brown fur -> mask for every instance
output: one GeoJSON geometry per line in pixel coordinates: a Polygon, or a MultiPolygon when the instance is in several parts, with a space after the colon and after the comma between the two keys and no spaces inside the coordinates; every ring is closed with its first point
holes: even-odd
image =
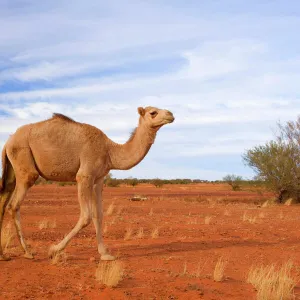
{"type": "Polygon", "coordinates": [[[137,127],[135,128],[131,131],[130,136],[127,142],[127,143],[133,140],[137,131],[137,127]]]}
{"type": "MultiPolygon", "coordinates": [[[[15,188],[16,180],[14,171],[10,162],[7,158],[6,151],[5,146],[2,152],[2,177],[0,189],[0,230],[2,227],[5,210],[9,202],[15,188]]],[[[1,245],[1,230],[0,231],[0,260],[7,260],[7,258],[3,255],[3,251],[1,245]]]]}
{"type": "MultiPolygon", "coordinates": [[[[21,228],[20,217],[20,206],[28,190],[34,183],[39,176],[56,181],[77,181],[78,187],[78,198],[81,210],[80,217],[76,225],[68,235],[58,244],[51,247],[49,254],[52,256],[63,250],[73,237],[93,220],[95,226],[98,246],[98,251],[101,255],[101,259],[106,260],[115,259],[107,253],[102,238],[102,190],[104,177],[111,169],[127,169],[131,168],[140,162],[148,152],[154,141],[156,133],[161,126],[173,122],[174,118],[171,112],[151,107],[137,109],[140,114],[139,125],[134,131],[128,141],[122,145],[114,143],[100,130],[93,126],[77,122],[68,117],[61,114],[54,114],[51,119],[20,127],[9,139],[6,144],[2,155],[3,171],[3,186],[7,186],[6,179],[15,177],[17,181],[12,198],[10,193],[1,203],[7,203],[9,198],[8,209],[13,217],[20,242],[27,258],[32,258],[24,239],[21,228]],[[10,172],[6,173],[8,164],[10,172]],[[151,114],[155,110],[155,116],[151,114]]],[[[0,235],[2,230],[1,215],[4,211],[4,204],[0,210],[0,235]]],[[[5,259],[0,245],[0,260],[5,259]]]]}

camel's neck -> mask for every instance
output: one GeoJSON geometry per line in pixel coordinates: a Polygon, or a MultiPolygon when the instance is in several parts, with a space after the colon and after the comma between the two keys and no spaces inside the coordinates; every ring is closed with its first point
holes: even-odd
{"type": "Polygon", "coordinates": [[[112,165],[111,168],[112,169],[126,170],[131,168],[138,164],[146,155],[154,142],[156,135],[156,130],[142,126],[138,126],[128,141],[124,144],[119,144],[115,143],[110,140],[108,145],[109,147],[109,153],[112,165]]]}

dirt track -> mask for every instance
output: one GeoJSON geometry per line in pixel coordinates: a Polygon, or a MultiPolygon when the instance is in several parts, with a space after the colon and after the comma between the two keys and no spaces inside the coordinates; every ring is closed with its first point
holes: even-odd
{"type": "MultiPolygon", "coordinates": [[[[256,205],[271,195],[252,192],[232,192],[225,185],[197,184],[198,185],[167,186],[159,189],[149,185],[142,185],[135,187],[104,188],[104,212],[113,201],[115,208],[112,215],[103,217],[106,225],[105,241],[112,253],[118,256],[125,269],[125,277],[116,288],[107,288],[95,281],[95,273],[98,262],[95,233],[92,225],[83,230],[67,247],[67,262],[62,265],[51,265],[47,255],[49,246],[63,238],[77,221],[79,212],[75,186],[59,187],[55,185],[37,186],[31,189],[21,209],[22,222],[27,240],[36,254],[34,260],[27,260],[21,256],[22,252],[15,238],[7,251],[13,260],[6,262],[0,262],[0,299],[223,299],[255,299],[256,292],[252,286],[246,283],[246,275],[251,264],[270,263],[280,263],[292,259],[295,265],[300,267],[300,206],[280,206],[261,208],[256,205]],[[214,282],[212,275],[217,259],[222,256],[228,261],[223,282],[214,282]],[[124,241],[125,230],[130,227],[133,229],[133,236],[141,226],[145,232],[142,239],[133,238],[124,241]],[[146,202],[132,202],[127,199],[134,194],[143,194],[149,197],[146,202]],[[39,223],[44,219],[57,222],[55,228],[39,229],[39,223]],[[243,220],[244,213],[250,217],[257,217],[253,224],[243,220]],[[159,227],[159,238],[152,239],[150,232],[159,227]],[[211,217],[210,224],[205,224],[204,220],[207,216],[211,217]]],[[[295,291],[299,298],[300,292],[298,286],[295,291]]],[[[11,219],[6,215],[6,223],[11,219]]]]}

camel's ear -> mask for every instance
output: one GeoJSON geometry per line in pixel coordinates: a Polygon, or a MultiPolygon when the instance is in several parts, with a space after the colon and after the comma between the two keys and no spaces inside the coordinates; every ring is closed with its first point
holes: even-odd
{"type": "Polygon", "coordinates": [[[145,109],[142,107],[138,107],[138,113],[142,116],[146,115],[145,114],[145,109]]]}

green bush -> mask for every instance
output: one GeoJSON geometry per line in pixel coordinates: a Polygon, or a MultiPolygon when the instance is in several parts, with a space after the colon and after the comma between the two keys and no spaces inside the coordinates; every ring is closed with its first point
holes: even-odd
{"type": "Polygon", "coordinates": [[[274,140],[267,142],[263,145],[257,146],[247,151],[243,156],[244,162],[254,170],[257,175],[257,178],[264,181],[269,189],[276,193],[278,202],[282,202],[291,197],[298,201],[300,198],[300,118],[295,122],[288,122],[284,125],[279,124],[279,133],[274,140]]]}
{"type": "Polygon", "coordinates": [[[242,180],[243,180],[241,176],[232,175],[228,175],[224,177],[223,180],[224,181],[230,185],[233,191],[237,191],[241,189],[242,180]]]}
{"type": "Polygon", "coordinates": [[[151,184],[152,184],[156,187],[158,188],[163,186],[164,185],[164,181],[158,178],[151,180],[151,184]]]}

